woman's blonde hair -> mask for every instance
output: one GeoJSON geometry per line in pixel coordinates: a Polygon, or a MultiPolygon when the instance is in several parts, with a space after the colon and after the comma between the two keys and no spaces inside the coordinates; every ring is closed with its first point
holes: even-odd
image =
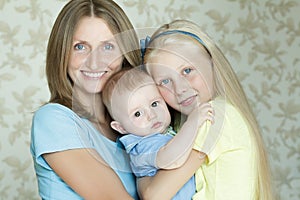
{"type": "Polygon", "coordinates": [[[215,96],[222,96],[235,107],[238,109],[246,121],[251,133],[255,139],[256,149],[258,153],[257,164],[257,184],[255,198],[262,200],[273,200],[270,170],[267,156],[263,141],[258,124],[242,87],[237,77],[230,64],[221,51],[208,35],[203,32],[199,26],[192,22],[185,20],[176,20],[159,28],[152,36],[150,40],[150,44],[145,52],[144,59],[145,63],[155,53],[157,49],[163,49],[163,46],[176,42],[180,42],[180,39],[175,38],[184,38],[177,36],[181,34],[176,34],[176,31],[187,33],[194,37],[183,37],[186,39],[197,41],[208,53],[212,60],[213,66],[213,72],[215,92],[216,92],[215,96]],[[175,34],[162,34],[168,32],[170,33],[173,29],[175,34]]]}
{"type": "MultiPolygon", "coordinates": [[[[97,17],[106,21],[107,25],[114,35],[119,34],[116,38],[118,44],[124,57],[123,64],[126,65],[128,63],[133,66],[140,65],[141,61],[139,47],[139,43],[137,35],[130,21],[122,9],[112,0],[72,0],[67,3],[58,15],[51,32],[48,43],[46,61],[46,74],[51,97],[49,102],[59,103],[71,109],[75,110],[74,101],[77,99],[74,99],[72,89],[73,83],[67,72],[68,64],[70,57],[70,53],[72,46],[72,41],[74,33],[79,22],[84,17],[97,17]]],[[[81,104],[77,101],[75,104],[79,113],[86,114],[81,104]]]]}

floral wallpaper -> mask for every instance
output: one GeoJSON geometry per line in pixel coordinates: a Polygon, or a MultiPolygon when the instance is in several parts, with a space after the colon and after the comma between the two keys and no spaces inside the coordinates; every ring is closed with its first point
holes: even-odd
{"type": "MultiPolygon", "coordinates": [[[[162,24],[178,18],[189,19],[200,25],[219,45],[233,66],[239,77],[252,105],[260,124],[270,159],[273,174],[275,190],[281,200],[300,200],[300,97],[300,0],[167,0],[116,0],[129,16],[136,28],[142,28],[146,27],[155,28],[162,24]]],[[[59,11],[68,0],[0,0],[0,41],[2,45],[0,52],[0,165],[0,199],[10,200],[17,199],[39,199],[37,191],[37,184],[29,148],[31,119],[34,110],[42,103],[48,100],[49,94],[44,72],[45,62],[46,46],[51,27],[59,11]]]]}

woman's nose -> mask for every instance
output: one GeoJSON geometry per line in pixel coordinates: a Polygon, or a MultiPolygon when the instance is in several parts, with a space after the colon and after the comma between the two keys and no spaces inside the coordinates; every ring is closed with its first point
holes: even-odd
{"type": "Polygon", "coordinates": [[[100,52],[98,48],[94,49],[94,50],[90,52],[86,60],[86,66],[91,69],[94,70],[99,69],[97,68],[101,67],[101,63],[103,63],[102,59],[103,60],[104,59],[100,52]]]}

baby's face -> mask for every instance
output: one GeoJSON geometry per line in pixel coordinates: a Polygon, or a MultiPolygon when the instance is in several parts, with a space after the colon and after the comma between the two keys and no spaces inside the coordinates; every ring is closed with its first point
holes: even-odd
{"type": "Polygon", "coordinates": [[[118,98],[117,101],[122,108],[117,111],[119,116],[118,120],[122,125],[125,130],[129,133],[132,133],[136,135],[143,136],[149,135],[155,133],[159,133],[164,132],[169,125],[171,120],[169,112],[166,104],[159,92],[156,85],[153,82],[148,84],[140,87],[131,92],[132,93],[124,98],[118,98]]]}

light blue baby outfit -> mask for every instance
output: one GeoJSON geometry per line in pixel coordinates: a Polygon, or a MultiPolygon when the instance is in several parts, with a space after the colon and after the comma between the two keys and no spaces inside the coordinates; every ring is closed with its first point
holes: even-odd
{"type": "MultiPolygon", "coordinates": [[[[142,137],[131,134],[125,135],[120,138],[120,141],[124,144],[126,151],[130,157],[130,162],[132,170],[136,177],[153,176],[157,173],[158,169],[156,165],[156,159],[159,149],[171,140],[173,136],[169,133],[165,134],[156,133],[151,135],[142,137]]],[[[194,175],[177,193],[171,200],[188,200],[193,198],[191,197],[195,194],[196,188],[194,175]]]]}
{"type": "Polygon", "coordinates": [[[118,175],[127,191],[134,199],[139,199],[137,194],[135,178],[131,170],[128,156],[120,143],[116,143],[108,139],[98,132],[87,119],[79,117],[78,115],[68,108],[59,104],[51,103],[41,107],[35,114],[32,121],[31,138],[31,143],[30,148],[38,181],[39,193],[42,199],[49,200],[77,200],[82,198],[67,185],[51,168],[44,159],[42,155],[46,153],[51,153],[73,149],[88,148],[95,149],[99,154],[118,175]]]}

